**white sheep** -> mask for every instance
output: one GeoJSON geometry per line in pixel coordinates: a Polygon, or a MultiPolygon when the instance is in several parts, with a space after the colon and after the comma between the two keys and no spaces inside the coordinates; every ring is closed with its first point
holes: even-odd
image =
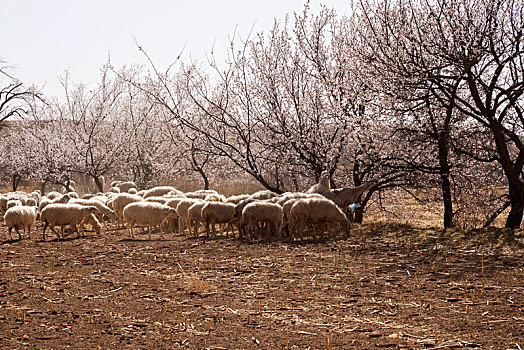
{"type": "Polygon", "coordinates": [[[125,193],[118,194],[111,200],[107,203],[108,207],[111,207],[116,214],[118,223],[123,225],[124,221],[123,220],[123,211],[126,206],[131,203],[143,201],[143,198],[137,195],[125,193]]]}
{"type": "MultiPolygon", "coordinates": [[[[151,238],[152,230],[152,226],[157,225],[162,225],[168,218],[177,218],[178,215],[175,209],[159,203],[142,201],[140,202],[136,202],[126,205],[123,211],[123,217],[129,232],[132,239],[135,239],[133,229],[135,225],[140,225],[149,226],[149,241],[151,238]]],[[[162,233],[162,238],[165,238],[164,233],[162,233]]]]}
{"type": "Polygon", "coordinates": [[[198,235],[198,230],[202,217],[201,215],[202,211],[202,207],[209,202],[201,201],[200,201],[193,204],[188,208],[187,213],[188,223],[189,227],[193,224],[194,232],[194,236],[197,237],[198,235]]]}
{"type": "Polygon", "coordinates": [[[271,229],[280,238],[280,228],[283,218],[283,213],[282,208],[279,204],[263,201],[258,201],[247,204],[242,211],[242,221],[245,226],[246,232],[251,232],[259,239],[261,239],[261,233],[258,224],[262,223],[267,226],[267,236],[269,237],[271,229]]]}
{"type": "Polygon", "coordinates": [[[226,197],[220,194],[216,193],[211,193],[205,196],[204,200],[209,202],[211,201],[222,202],[226,202],[226,197]]]}
{"type": "Polygon", "coordinates": [[[0,211],[4,214],[7,209],[7,203],[9,200],[10,199],[6,196],[0,194],[0,211]]]}
{"type": "MultiPolygon", "coordinates": [[[[101,216],[105,216],[109,217],[110,221],[111,220],[117,221],[117,217],[116,213],[103,203],[97,200],[93,199],[88,200],[84,199],[71,199],[68,203],[74,204],[78,204],[86,206],[96,206],[99,211],[101,216]]],[[[104,223],[105,224],[107,230],[107,224],[106,226],[104,221],[102,217],[100,217],[104,223]]]]}
{"type": "Polygon", "coordinates": [[[199,192],[194,191],[196,192],[187,192],[184,194],[186,198],[195,199],[200,199],[202,200],[207,197],[208,194],[199,192]]]}
{"type": "Polygon", "coordinates": [[[31,206],[36,207],[38,206],[38,202],[36,198],[32,197],[27,197],[22,200],[22,205],[27,206],[31,206]]]}
{"type": "Polygon", "coordinates": [[[70,195],[66,194],[65,195],[53,196],[53,199],[50,198],[46,196],[42,197],[42,198],[39,204],[39,211],[41,212],[47,205],[52,204],[62,203],[63,204],[67,203],[70,199],[70,195]]]}
{"type": "Polygon", "coordinates": [[[61,197],[62,195],[61,193],[54,191],[49,192],[46,196],[48,198],[52,200],[56,198],[61,197]]]}
{"type": "Polygon", "coordinates": [[[346,234],[349,233],[350,227],[350,222],[340,208],[333,201],[323,198],[303,198],[305,199],[300,199],[293,204],[289,213],[289,230],[293,238],[296,238],[295,232],[303,240],[303,233],[304,225],[309,224],[316,226],[321,225],[321,236],[324,237],[324,225],[328,223],[334,223],[341,224],[346,234]]]}
{"type": "Polygon", "coordinates": [[[7,210],[13,207],[18,206],[22,206],[22,201],[18,199],[11,199],[10,201],[9,199],[6,205],[6,208],[7,210]]]}
{"type": "Polygon", "coordinates": [[[121,193],[122,193],[126,192],[131,193],[130,190],[133,189],[135,190],[135,194],[138,189],[138,187],[135,182],[131,181],[119,181],[119,182],[113,185],[112,183],[111,186],[111,187],[115,187],[119,188],[120,192],[121,193]]]}
{"type": "Polygon", "coordinates": [[[231,196],[226,199],[226,203],[230,203],[237,204],[241,201],[245,199],[249,198],[250,195],[246,194],[243,194],[239,195],[235,195],[231,196]]]}
{"type": "Polygon", "coordinates": [[[326,191],[330,190],[330,179],[329,174],[327,171],[323,171],[321,175],[318,183],[310,187],[306,192],[307,193],[322,193],[326,191]]]}
{"type": "Polygon", "coordinates": [[[213,236],[215,236],[215,224],[228,224],[228,230],[226,233],[227,237],[230,229],[234,235],[234,230],[232,225],[235,221],[239,221],[234,218],[236,204],[231,203],[213,202],[208,202],[202,207],[201,211],[201,215],[202,219],[205,223],[207,236],[209,236],[209,226],[212,225],[213,236]]]}
{"type": "Polygon", "coordinates": [[[159,196],[153,196],[151,197],[147,197],[145,200],[148,202],[154,202],[162,204],[166,204],[166,203],[169,199],[170,198],[159,196]]]}
{"type": "Polygon", "coordinates": [[[188,230],[189,232],[190,230],[189,220],[188,217],[187,212],[190,206],[194,204],[195,203],[199,202],[202,200],[191,198],[187,198],[182,200],[177,204],[176,210],[178,214],[179,218],[179,232],[182,234],[187,226],[188,230]]]}
{"type": "Polygon", "coordinates": [[[63,238],[64,227],[68,225],[76,232],[79,238],[81,234],[77,226],[82,223],[87,216],[91,214],[100,215],[98,209],[94,206],[85,206],[78,204],[68,204],[56,203],[47,205],[41,212],[41,221],[44,223],[42,235],[44,242],[45,240],[45,232],[48,225],[55,235],[56,234],[58,238],[63,238]],[[62,235],[60,235],[54,230],[54,226],[60,226],[62,235]]]}
{"type": "Polygon", "coordinates": [[[250,199],[263,200],[271,199],[272,198],[278,196],[278,194],[272,191],[268,190],[261,190],[250,195],[249,197],[250,199]]]}
{"type": "Polygon", "coordinates": [[[182,193],[175,188],[171,186],[157,186],[159,187],[154,187],[150,189],[145,192],[143,197],[145,198],[152,197],[156,197],[165,195],[173,191],[174,194],[177,194],[182,193]]]}
{"type": "Polygon", "coordinates": [[[121,193],[121,190],[117,187],[110,187],[108,190],[109,193],[121,193]]]}
{"type": "Polygon", "coordinates": [[[92,230],[94,230],[97,235],[100,235],[101,233],[102,226],[95,215],[96,214],[90,214],[83,220],[82,225],[87,224],[88,224],[91,226],[92,230]]]}
{"type": "Polygon", "coordinates": [[[6,223],[11,240],[13,239],[11,232],[13,228],[14,228],[20,239],[24,238],[19,230],[23,229],[25,234],[30,235],[32,228],[35,224],[36,220],[36,207],[30,206],[16,206],[8,209],[7,210],[4,216],[5,223],[6,223]]]}

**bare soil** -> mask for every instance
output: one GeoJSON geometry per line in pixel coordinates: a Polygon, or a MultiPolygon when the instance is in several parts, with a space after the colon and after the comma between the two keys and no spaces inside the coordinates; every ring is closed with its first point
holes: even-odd
{"type": "MultiPolygon", "coordinates": [[[[89,231],[86,237],[41,242],[41,229],[28,240],[1,242],[0,250],[0,349],[34,348],[39,349],[178,349],[372,349],[377,348],[428,349],[471,348],[524,349],[524,261],[523,236],[518,231],[515,239],[507,239],[508,231],[497,229],[466,232],[423,229],[391,224],[354,225],[350,238],[331,237],[322,242],[289,243],[283,242],[252,243],[224,237],[210,239],[169,236],[163,241],[157,233],[149,242],[146,232],[138,236],[139,240],[129,240],[124,230],[109,230],[98,236],[89,231]]],[[[6,229],[2,224],[0,231],[2,239],[9,238],[6,229]]]]}

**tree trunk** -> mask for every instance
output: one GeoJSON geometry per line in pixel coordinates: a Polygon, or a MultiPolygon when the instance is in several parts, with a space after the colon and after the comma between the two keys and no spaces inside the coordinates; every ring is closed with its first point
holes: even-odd
{"type": "Polygon", "coordinates": [[[518,184],[509,183],[511,209],[506,221],[505,228],[519,229],[523,218],[524,200],[522,189],[522,184],[517,180],[518,184]]]}
{"type": "Polygon", "coordinates": [[[17,174],[13,174],[12,181],[12,187],[13,193],[15,190],[16,192],[19,185],[21,178],[21,176],[17,174]]]}
{"type": "Polygon", "coordinates": [[[450,168],[448,158],[449,154],[447,133],[445,132],[439,135],[438,143],[439,159],[439,173],[441,181],[441,186],[444,208],[444,228],[451,228],[452,226],[453,210],[451,188],[450,179],[450,168]]]}
{"type": "Polygon", "coordinates": [[[99,192],[103,192],[103,186],[98,176],[93,176],[94,181],[97,188],[98,188],[99,192]]]}
{"type": "Polygon", "coordinates": [[[209,180],[206,174],[202,168],[197,168],[196,170],[201,176],[204,182],[204,190],[209,190],[209,180]]]}

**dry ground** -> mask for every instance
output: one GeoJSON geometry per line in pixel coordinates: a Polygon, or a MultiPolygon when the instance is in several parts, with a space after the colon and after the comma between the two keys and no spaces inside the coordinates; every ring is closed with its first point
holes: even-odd
{"type": "Polygon", "coordinates": [[[424,349],[469,348],[519,349],[524,346],[524,252],[520,232],[515,240],[507,241],[505,230],[495,229],[467,233],[417,229],[407,225],[377,224],[354,225],[350,238],[331,238],[324,242],[289,243],[271,242],[255,244],[224,237],[206,240],[171,235],[162,241],[158,233],[148,242],[146,233],[138,236],[141,240],[131,241],[123,230],[110,230],[99,237],[89,232],[86,238],[41,242],[41,232],[33,234],[31,240],[3,241],[8,237],[5,226],[0,227],[0,348],[74,349],[202,349],[364,349],[381,348],[424,349]]]}

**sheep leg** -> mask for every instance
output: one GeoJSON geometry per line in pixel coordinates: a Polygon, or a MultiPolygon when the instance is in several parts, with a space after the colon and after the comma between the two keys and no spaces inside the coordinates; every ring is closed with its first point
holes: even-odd
{"type": "Polygon", "coordinates": [[[13,237],[11,231],[12,233],[12,228],[10,228],[9,227],[8,232],[10,236],[10,240],[13,240],[13,237]]]}
{"type": "Polygon", "coordinates": [[[151,240],[152,231],[152,227],[150,224],[149,229],[148,240],[151,240]]]}
{"type": "Polygon", "coordinates": [[[17,227],[15,225],[15,230],[18,235],[20,241],[21,239],[22,241],[23,237],[17,227]]]}
{"type": "MultiPolygon", "coordinates": [[[[54,227],[51,225],[49,226],[52,232],[56,235],[58,239],[59,239],[63,238],[57,233],[59,232],[55,231],[54,227]]],[[[63,226],[62,229],[63,231],[63,226]]]]}
{"type": "Polygon", "coordinates": [[[43,234],[42,238],[44,242],[45,240],[45,232],[48,225],[48,224],[46,221],[43,227],[42,236],[43,234]]]}

